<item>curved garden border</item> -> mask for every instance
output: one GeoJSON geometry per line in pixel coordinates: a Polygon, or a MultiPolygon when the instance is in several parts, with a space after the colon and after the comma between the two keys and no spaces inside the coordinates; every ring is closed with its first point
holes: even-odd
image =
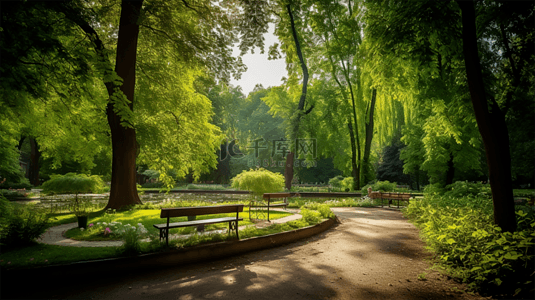
{"type": "Polygon", "coordinates": [[[176,266],[197,262],[214,260],[226,257],[274,247],[286,244],[324,232],[336,223],[338,219],[328,219],[318,224],[290,231],[258,237],[239,240],[214,243],[157,253],[145,254],[137,256],[77,262],[73,263],[32,268],[8,270],[2,270],[3,279],[2,285],[7,284],[4,280],[12,282],[28,281],[33,279],[52,278],[65,281],[96,276],[102,277],[103,274],[125,274],[132,271],[137,272],[176,266]]]}

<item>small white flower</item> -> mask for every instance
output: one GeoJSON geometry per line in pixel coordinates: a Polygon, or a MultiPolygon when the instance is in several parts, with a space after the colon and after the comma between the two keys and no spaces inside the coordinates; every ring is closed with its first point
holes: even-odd
{"type": "Polygon", "coordinates": [[[107,225],[107,223],[106,222],[102,222],[103,225],[107,225]]]}
{"type": "Polygon", "coordinates": [[[80,227],[80,231],[84,231],[84,230],[83,226],[81,229],[80,227]]]}

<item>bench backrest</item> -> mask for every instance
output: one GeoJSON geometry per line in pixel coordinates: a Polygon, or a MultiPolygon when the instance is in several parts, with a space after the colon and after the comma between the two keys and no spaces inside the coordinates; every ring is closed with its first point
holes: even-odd
{"type": "Polygon", "coordinates": [[[214,214],[239,212],[243,212],[244,204],[239,204],[237,205],[228,205],[212,206],[196,207],[174,208],[163,208],[161,211],[161,218],[166,218],[186,216],[206,215],[210,214],[214,214]]]}
{"type": "Polygon", "coordinates": [[[373,192],[370,194],[371,198],[375,198],[392,199],[409,199],[411,198],[411,194],[407,193],[402,193],[384,192],[373,192]]]}
{"type": "Polygon", "coordinates": [[[263,198],[271,199],[276,198],[284,198],[291,197],[291,194],[289,193],[264,193],[263,196],[263,198]]]}

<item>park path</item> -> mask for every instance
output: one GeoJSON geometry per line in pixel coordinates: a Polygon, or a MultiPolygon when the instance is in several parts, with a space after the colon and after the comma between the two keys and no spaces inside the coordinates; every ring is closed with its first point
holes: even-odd
{"type": "Polygon", "coordinates": [[[418,230],[403,217],[398,210],[383,208],[332,208],[342,222],[321,234],[280,247],[255,252],[219,260],[163,269],[159,271],[119,274],[112,279],[87,278],[77,285],[64,286],[59,282],[50,284],[48,289],[39,292],[42,298],[87,299],[249,299],[255,300],[266,299],[427,299],[486,299],[461,292],[463,286],[429,269],[430,264],[425,260],[431,256],[424,249],[424,244],[418,237],[418,230]],[[418,280],[418,274],[421,278],[425,272],[425,280],[418,280]]]}

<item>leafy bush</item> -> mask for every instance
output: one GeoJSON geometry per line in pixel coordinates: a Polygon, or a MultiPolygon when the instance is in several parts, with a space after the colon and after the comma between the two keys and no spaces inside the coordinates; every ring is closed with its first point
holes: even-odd
{"type": "Polygon", "coordinates": [[[341,183],[342,187],[343,190],[347,192],[350,192],[348,191],[353,190],[353,184],[354,180],[353,177],[347,177],[343,179],[341,183]]]}
{"type": "Polygon", "coordinates": [[[2,206],[7,208],[7,210],[2,212],[2,230],[0,233],[0,244],[11,246],[22,246],[30,244],[37,238],[47,230],[49,218],[48,215],[39,211],[35,207],[21,206],[7,206],[3,201],[2,206]]]}
{"type": "Polygon", "coordinates": [[[318,223],[321,221],[322,217],[321,213],[317,211],[305,209],[301,209],[301,213],[303,220],[304,220],[311,225],[313,225],[318,223]]]}
{"type": "Polygon", "coordinates": [[[120,236],[124,243],[119,249],[122,254],[133,255],[137,254],[141,252],[141,248],[140,241],[148,232],[142,223],[138,223],[137,226],[126,224],[116,223],[114,227],[115,232],[120,236]]]}
{"type": "Polygon", "coordinates": [[[480,195],[485,196],[490,196],[491,194],[490,186],[479,183],[471,183],[464,181],[458,181],[454,183],[446,186],[446,191],[443,195],[447,197],[457,198],[465,196],[476,196],[480,195]]]}
{"type": "Polygon", "coordinates": [[[304,205],[303,204],[303,208],[311,210],[314,210],[319,212],[322,218],[334,218],[335,216],[333,212],[331,210],[329,205],[315,202],[309,202],[304,205]]]}
{"type": "Polygon", "coordinates": [[[11,203],[4,197],[0,194],[0,241],[3,240],[3,239],[7,232],[7,229],[9,225],[9,218],[12,214],[12,212],[13,208],[11,203]]]}
{"type": "Polygon", "coordinates": [[[33,187],[30,183],[28,178],[22,177],[20,180],[20,182],[5,182],[1,184],[0,185],[0,189],[13,189],[17,190],[24,189],[29,190],[33,187]]]}
{"type": "Polygon", "coordinates": [[[8,199],[12,199],[20,197],[24,197],[28,195],[29,194],[25,191],[27,190],[0,190],[0,195],[3,196],[8,199]]]}
{"type": "Polygon", "coordinates": [[[254,195],[259,196],[265,193],[278,192],[284,189],[285,180],[283,175],[279,173],[276,173],[260,168],[255,170],[244,171],[236,176],[231,180],[233,189],[234,188],[251,191],[254,195]]]}
{"type": "Polygon", "coordinates": [[[160,188],[164,187],[164,183],[162,182],[148,182],[141,185],[144,188],[160,188]]]}
{"type": "Polygon", "coordinates": [[[344,191],[348,191],[353,190],[353,177],[344,177],[339,175],[335,177],[334,177],[329,180],[329,184],[334,188],[337,188],[344,191]]]}
{"type": "Polygon", "coordinates": [[[445,190],[443,186],[439,183],[434,183],[436,184],[430,184],[424,187],[424,195],[441,195],[445,193],[445,190]]]}
{"type": "Polygon", "coordinates": [[[89,176],[85,174],[68,173],[64,175],[51,175],[51,179],[47,181],[42,185],[43,189],[43,193],[50,194],[64,194],[95,193],[102,193],[105,189],[105,185],[102,179],[98,175],[89,176]]]}
{"type": "Polygon", "coordinates": [[[333,188],[337,188],[341,189],[342,187],[342,180],[344,179],[343,176],[339,175],[335,177],[330,179],[329,182],[329,183],[333,188]]]}
{"type": "Polygon", "coordinates": [[[397,183],[396,182],[382,181],[377,181],[376,183],[369,185],[364,186],[361,190],[361,193],[367,195],[368,191],[366,190],[371,186],[373,191],[389,192],[393,192],[397,185],[397,183]]]}
{"type": "Polygon", "coordinates": [[[429,248],[433,250],[438,254],[441,264],[449,270],[453,276],[460,278],[469,283],[469,287],[475,289],[480,288],[486,291],[514,294],[525,292],[532,284],[530,278],[535,260],[534,246],[535,236],[535,217],[533,211],[527,207],[525,211],[521,209],[516,210],[518,229],[515,233],[502,232],[500,228],[493,223],[492,206],[491,200],[485,197],[475,197],[453,198],[437,196],[426,196],[423,200],[410,202],[404,213],[421,229],[421,233],[429,248]]]}

